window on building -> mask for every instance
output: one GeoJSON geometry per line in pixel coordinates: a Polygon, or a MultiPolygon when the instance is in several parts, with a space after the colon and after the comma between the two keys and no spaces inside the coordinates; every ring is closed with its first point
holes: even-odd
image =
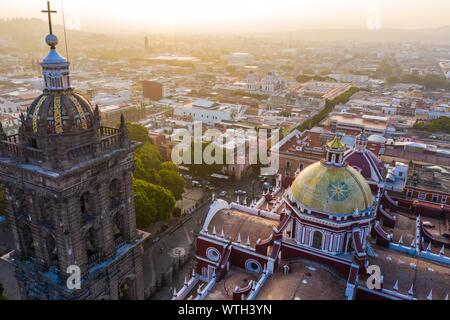
{"type": "Polygon", "coordinates": [[[354,250],[353,243],[353,239],[352,235],[349,235],[348,237],[347,248],[347,252],[353,252],[354,250]]]}
{"type": "Polygon", "coordinates": [[[426,198],[426,193],[422,192],[421,191],[418,195],[418,199],[421,200],[425,200],[426,198]]]}
{"type": "Polygon", "coordinates": [[[444,205],[447,201],[447,197],[445,196],[441,196],[441,203],[444,203],[444,205]]]}
{"type": "Polygon", "coordinates": [[[432,197],[432,201],[434,202],[438,202],[439,197],[437,196],[439,195],[433,194],[432,197]]]}
{"type": "Polygon", "coordinates": [[[91,212],[90,197],[90,196],[89,192],[85,192],[81,195],[80,200],[80,206],[81,212],[83,215],[91,212]]]}
{"type": "Polygon", "coordinates": [[[412,198],[413,194],[413,191],[409,189],[408,189],[406,194],[407,198],[412,198]]]}

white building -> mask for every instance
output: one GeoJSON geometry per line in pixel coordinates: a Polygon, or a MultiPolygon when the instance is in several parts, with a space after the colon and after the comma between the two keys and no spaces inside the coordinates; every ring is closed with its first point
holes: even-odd
{"type": "Polygon", "coordinates": [[[348,82],[359,85],[368,83],[369,79],[370,78],[366,75],[345,74],[344,74],[333,74],[329,75],[329,77],[334,79],[339,82],[348,82]]]}
{"type": "Polygon", "coordinates": [[[181,106],[174,106],[174,115],[184,117],[188,116],[192,117],[192,121],[200,121],[204,123],[209,124],[218,123],[224,121],[233,121],[238,118],[244,115],[245,111],[245,107],[241,105],[225,104],[218,103],[204,99],[198,99],[191,103],[181,106]]]}
{"type": "Polygon", "coordinates": [[[12,114],[17,114],[21,111],[19,111],[21,105],[19,103],[15,102],[0,98],[0,111],[1,113],[12,114]]]}
{"type": "Polygon", "coordinates": [[[418,108],[415,110],[415,114],[417,118],[424,119],[432,120],[435,119],[442,117],[449,117],[450,119],[450,106],[448,105],[443,104],[438,106],[427,109],[418,108]]]}
{"type": "Polygon", "coordinates": [[[243,52],[235,52],[225,56],[225,58],[227,61],[229,65],[242,66],[244,66],[253,62],[254,58],[252,54],[243,52]]]}
{"type": "Polygon", "coordinates": [[[246,81],[247,86],[246,88],[248,92],[256,92],[269,93],[273,93],[278,90],[286,87],[286,83],[282,77],[275,72],[269,72],[262,77],[251,71],[248,75],[246,81]]]}

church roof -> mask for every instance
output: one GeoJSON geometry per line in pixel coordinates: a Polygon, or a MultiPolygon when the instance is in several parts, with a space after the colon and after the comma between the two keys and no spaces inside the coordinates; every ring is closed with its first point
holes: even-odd
{"type": "Polygon", "coordinates": [[[343,144],[340,137],[336,135],[333,139],[326,144],[327,146],[328,147],[332,149],[345,149],[345,144],[343,144]]]}
{"type": "Polygon", "coordinates": [[[356,210],[363,211],[369,209],[372,204],[372,195],[370,187],[364,177],[356,170],[349,165],[339,166],[328,165],[322,161],[309,166],[298,175],[292,185],[291,192],[294,200],[306,208],[315,211],[327,214],[342,215],[352,215],[356,210]]]}
{"type": "Polygon", "coordinates": [[[42,64],[63,64],[68,63],[65,57],[61,56],[56,50],[57,49],[51,49],[46,57],[42,60],[42,64]]]}
{"type": "Polygon", "coordinates": [[[34,133],[60,134],[66,132],[73,132],[82,131],[91,128],[93,124],[93,112],[92,107],[89,101],[81,95],[70,90],[71,91],[57,91],[45,92],[35,99],[28,110],[26,118],[27,128],[34,133]]]}

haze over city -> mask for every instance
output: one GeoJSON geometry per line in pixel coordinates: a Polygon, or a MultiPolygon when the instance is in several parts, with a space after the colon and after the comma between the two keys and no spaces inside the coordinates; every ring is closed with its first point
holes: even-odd
{"type": "MultiPolygon", "coordinates": [[[[156,31],[245,32],[260,32],[291,31],[301,29],[406,29],[438,28],[449,24],[450,2],[445,0],[398,0],[394,1],[384,0],[317,0],[313,1],[305,0],[230,0],[225,2],[202,0],[193,0],[189,1],[179,0],[154,1],[134,0],[126,1],[114,0],[78,1],[64,0],[67,27],[74,29],[88,30],[93,29],[104,31],[128,31],[152,28],[156,31]]],[[[39,11],[45,6],[45,1],[17,0],[0,2],[0,18],[43,18],[39,11]]],[[[60,10],[61,2],[55,1],[54,7],[60,10]]],[[[61,23],[61,15],[55,18],[55,23],[61,23]]]]}

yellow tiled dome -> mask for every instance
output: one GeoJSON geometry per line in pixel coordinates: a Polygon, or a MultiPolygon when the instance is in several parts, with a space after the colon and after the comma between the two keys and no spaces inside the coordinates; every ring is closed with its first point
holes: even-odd
{"type": "Polygon", "coordinates": [[[357,210],[362,211],[371,207],[372,203],[372,193],[368,183],[362,175],[356,170],[349,165],[339,166],[328,165],[323,162],[317,162],[304,169],[296,178],[292,185],[291,190],[293,199],[300,203],[304,207],[312,210],[329,214],[338,214],[351,215],[357,210]]]}

